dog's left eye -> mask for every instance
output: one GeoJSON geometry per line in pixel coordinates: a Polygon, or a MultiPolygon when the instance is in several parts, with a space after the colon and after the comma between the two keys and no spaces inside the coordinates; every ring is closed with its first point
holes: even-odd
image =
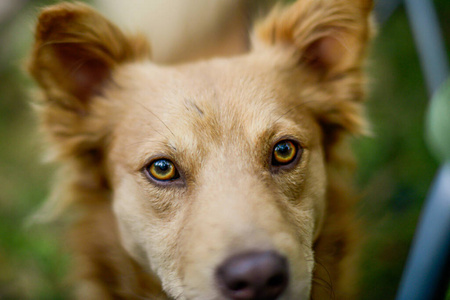
{"type": "Polygon", "coordinates": [[[173,162],[167,159],[157,159],[150,163],[146,168],[146,173],[152,177],[154,179],[158,181],[167,181],[174,180],[180,177],[180,176],[173,162]]]}
{"type": "Polygon", "coordinates": [[[272,156],[272,160],[271,162],[272,166],[282,166],[289,165],[295,162],[300,155],[301,149],[296,142],[289,140],[282,140],[275,145],[273,149],[272,156]]]}

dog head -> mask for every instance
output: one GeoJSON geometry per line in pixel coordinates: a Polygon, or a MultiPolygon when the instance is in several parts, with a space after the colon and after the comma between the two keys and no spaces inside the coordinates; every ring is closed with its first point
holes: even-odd
{"type": "Polygon", "coordinates": [[[364,125],[361,114],[362,84],[361,64],[369,34],[368,17],[371,5],[368,0],[299,1],[285,9],[278,8],[256,25],[252,39],[252,50],[242,56],[171,66],[156,65],[149,60],[150,51],[145,41],[137,36],[127,36],[95,11],[82,4],[60,4],[44,10],[39,19],[30,71],[43,89],[45,97],[40,109],[44,127],[54,147],[56,157],[72,167],[79,188],[107,192],[115,215],[123,247],[145,270],[158,276],[166,293],[176,299],[287,299],[307,299],[310,293],[314,262],[314,242],[320,236],[327,209],[329,170],[332,165],[334,147],[346,133],[360,133],[364,125]]]}

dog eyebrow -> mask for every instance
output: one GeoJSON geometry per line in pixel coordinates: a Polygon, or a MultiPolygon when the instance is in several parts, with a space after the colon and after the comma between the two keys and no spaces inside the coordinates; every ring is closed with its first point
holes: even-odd
{"type": "Polygon", "coordinates": [[[189,99],[186,98],[184,102],[186,109],[190,110],[190,108],[194,108],[201,116],[202,114],[203,116],[204,112],[193,100],[189,99]]]}
{"type": "Polygon", "coordinates": [[[171,142],[170,144],[170,142],[166,145],[174,151],[177,151],[176,145],[175,147],[171,142]]]}

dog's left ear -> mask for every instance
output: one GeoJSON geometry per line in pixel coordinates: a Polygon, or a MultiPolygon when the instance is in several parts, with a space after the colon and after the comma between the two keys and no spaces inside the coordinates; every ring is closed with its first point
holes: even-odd
{"type": "Polygon", "coordinates": [[[348,131],[355,132],[360,132],[362,127],[363,119],[360,115],[360,102],[364,95],[363,90],[364,80],[361,72],[368,42],[372,34],[370,13],[373,5],[372,0],[300,0],[285,8],[276,7],[269,16],[256,25],[253,40],[254,51],[258,51],[270,49],[282,54],[283,60],[281,69],[288,70],[294,70],[292,76],[301,75],[296,79],[312,83],[327,95],[317,96],[321,103],[313,103],[321,122],[328,128],[343,128],[348,131]]]}
{"type": "Polygon", "coordinates": [[[321,76],[331,76],[360,64],[360,60],[364,57],[364,50],[370,35],[370,24],[369,15],[373,5],[371,0],[299,0],[286,9],[275,8],[265,20],[256,26],[256,44],[260,41],[266,45],[290,47],[295,49],[298,56],[298,63],[309,67],[319,72],[321,76]]]}

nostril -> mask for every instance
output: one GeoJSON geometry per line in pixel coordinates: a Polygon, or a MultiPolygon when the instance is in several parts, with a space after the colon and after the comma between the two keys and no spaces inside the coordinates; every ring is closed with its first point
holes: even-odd
{"type": "Polygon", "coordinates": [[[268,280],[266,285],[269,287],[277,287],[281,285],[283,285],[287,278],[286,277],[284,274],[278,274],[274,276],[273,276],[268,280]]]}
{"type": "Polygon", "coordinates": [[[249,286],[248,282],[246,282],[242,280],[239,280],[235,282],[230,282],[228,285],[230,289],[230,290],[237,291],[245,289],[249,286]]]}
{"type": "Polygon", "coordinates": [[[216,271],[216,278],[219,286],[223,294],[231,299],[240,300],[262,299],[269,300],[275,299],[283,293],[287,286],[289,281],[287,261],[284,257],[272,251],[266,252],[251,252],[239,254],[226,259],[223,264],[218,267],[216,271]]]}

